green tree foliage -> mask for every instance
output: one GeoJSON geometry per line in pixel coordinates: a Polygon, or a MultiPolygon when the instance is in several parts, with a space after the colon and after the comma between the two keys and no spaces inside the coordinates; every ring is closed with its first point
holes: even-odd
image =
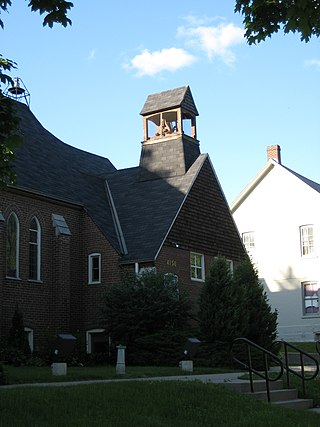
{"type": "Polygon", "coordinates": [[[271,307],[268,301],[267,295],[259,279],[257,270],[253,266],[249,258],[245,257],[235,271],[233,280],[235,287],[241,289],[241,311],[246,321],[244,326],[244,336],[250,340],[267,349],[272,350],[273,344],[276,338],[277,332],[277,311],[272,311],[271,307]]]}
{"type": "MultiPolygon", "coordinates": [[[[73,7],[73,3],[63,0],[30,0],[28,4],[32,11],[39,11],[40,15],[44,14],[43,26],[48,25],[51,29],[54,23],[58,23],[66,27],[68,24],[71,25],[71,20],[67,16],[68,11],[73,7]]],[[[2,0],[0,3],[0,10],[7,12],[9,8],[12,4],[12,0],[2,0]]],[[[0,18],[0,25],[3,29],[4,23],[0,18]]]]}
{"type": "Polygon", "coordinates": [[[249,259],[245,258],[232,275],[224,257],[217,257],[213,260],[210,270],[200,294],[199,305],[199,318],[200,336],[204,343],[204,357],[209,358],[212,365],[231,364],[230,353],[232,341],[239,337],[245,337],[270,350],[276,337],[277,319],[277,313],[272,311],[258,276],[249,259]]]}
{"type": "Polygon", "coordinates": [[[209,273],[201,290],[199,300],[199,324],[200,338],[202,342],[201,349],[199,353],[200,362],[215,366],[227,365],[231,365],[230,353],[230,349],[233,339],[243,335],[241,328],[241,308],[238,303],[240,298],[237,294],[229,267],[224,257],[219,257],[215,257],[210,267],[209,273]]]}
{"type": "MultiPolygon", "coordinates": [[[[19,134],[18,127],[19,121],[14,110],[13,104],[4,96],[0,86],[0,188],[4,188],[9,184],[15,183],[15,174],[12,168],[12,162],[14,159],[14,153],[17,146],[21,141],[19,134]]],[[[71,25],[71,21],[67,16],[68,11],[73,7],[73,3],[62,0],[30,0],[28,4],[32,11],[37,11],[44,16],[43,25],[52,28],[53,24],[57,23],[64,26],[71,25]]],[[[6,85],[13,84],[12,79],[8,73],[16,68],[16,63],[9,59],[4,58],[0,54],[0,83],[6,85]]],[[[0,12],[7,12],[12,4],[12,0],[4,0],[0,2],[0,12]]],[[[0,19],[0,27],[4,29],[4,24],[2,19],[0,19]]]]}
{"type": "Polygon", "coordinates": [[[249,44],[253,44],[257,42],[263,41],[268,37],[282,29],[284,30],[284,33],[299,33],[302,41],[308,42],[312,36],[320,37],[320,0],[236,0],[235,11],[241,13],[244,18],[243,22],[245,26],[245,36],[249,44]]]}
{"type": "Polygon", "coordinates": [[[15,113],[13,102],[2,94],[0,90],[0,188],[4,189],[9,184],[13,184],[16,178],[12,163],[15,157],[15,150],[21,142],[21,138],[18,130],[19,120],[15,113]]]}
{"type": "Polygon", "coordinates": [[[127,346],[126,356],[129,363],[147,363],[160,364],[177,362],[186,339],[190,314],[190,305],[188,297],[179,291],[179,284],[173,276],[169,281],[168,277],[151,271],[138,275],[128,273],[124,274],[121,282],[110,287],[106,292],[102,309],[102,321],[114,344],[121,344],[127,346]]]}
{"type": "Polygon", "coordinates": [[[1,357],[3,361],[4,359],[7,363],[11,363],[17,366],[25,363],[31,353],[24,327],[23,315],[21,311],[16,307],[14,314],[12,318],[12,325],[10,329],[7,344],[2,352],[1,357]]]}

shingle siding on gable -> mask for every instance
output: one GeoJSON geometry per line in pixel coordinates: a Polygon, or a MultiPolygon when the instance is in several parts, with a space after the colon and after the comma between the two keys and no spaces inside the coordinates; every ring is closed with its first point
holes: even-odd
{"type": "Polygon", "coordinates": [[[197,177],[180,212],[166,240],[180,243],[186,246],[191,250],[207,254],[213,256],[220,254],[234,260],[239,260],[244,253],[244,250],[240,240],[239,235],[224,197],[222,194],[220,186],[212,170],[209,160],[207,159],[197,177]]]}

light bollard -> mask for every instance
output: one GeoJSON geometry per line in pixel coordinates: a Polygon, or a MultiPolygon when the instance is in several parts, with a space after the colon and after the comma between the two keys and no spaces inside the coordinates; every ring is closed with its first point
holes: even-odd
{"type": "Polygon", "coordinates": [[[117,359],[116,370],[116,374],[120,375],[124,375],[125,373],[125,351],[126,347],[127,346],[119,345],[115,348],[117,348],[117,359]]]}

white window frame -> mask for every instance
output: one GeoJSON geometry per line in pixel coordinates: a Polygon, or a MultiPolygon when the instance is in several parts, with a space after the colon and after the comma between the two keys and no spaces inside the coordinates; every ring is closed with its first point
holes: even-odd
{"type": "Polygon", "coordinates": [[[314,257],[315,255],[314,226],[313,224],[305,224],[307,225],[300,226],[299,230],[300,232],[300,246],[301,256],[305,258],[306,257],[314,257]],[[312,230],[312,233],[310,233],[310,230],[312,230]]]}
{"type": "Polygon", "coordinates": [[[90,253],[88,257],[88,284],[101,284],[101,253],[90,253]],[[96,259],[94,258],[98,258],[99,262],[99,276],[98,280],[95,280],[93,277],[93,259],[96,259]]]}
{"type": "MultiPolygon", "coordinates": [[[[16,253],[15,266],[16,274],[14,275],[9,275],[8,272],[7,257],[7,253],[6,256],[6,277],[15,279],[19,279],[19,271],[20,245],[20,223],[18,217],[15,212],[13,212],[9,215],[7,225],[8,225],[11,217],[15,218],[16,230],[16,236],[15,249],[16,253]]],[[[6,241],[6,252],[7,250],[7,239],[6,241]]],[[[7,234],[8,232],[8,227],[7,228],[7,234]]]]}
{"type": "Polygon", "coordinates": [[[255,232],[253,231],[249,231],[247,232],[243,232],[242,235],[242,241],[247,253],[248,253],[249,256],[254,257],[256,246],[255,236],[255,232]]]}
{"type": "Polygon", "coordinates": [[[226,259],[226,261],[229,267],[230,272],[233,276],[234,268],[234,264],[232,260],[228,259],[226,259]]]}
{"type": "Polygon", "coordinates": [[[316,282],[318,281],[307,281],[301,283],[302,293],[302,302],[303,316],[308,317],[320,317],[320,285],[316,282]],[[314,291],[313,295],[309,297],[305,295],[305,286],[307,286],[308,285],[314,286],[318,289],[314,291]],[[307,313],[306,310],[306,305],[307,301],[312,301],[312,304],[308,306],[318,308],[318,311],[313,313],[307,313]]]}
{"type": "Polygon", "coordinates": [[[41,268],[41,227],[37,217],[33,217],[30,222],[29,233],[29,258],[30,256],[30,246],[32,245],[36,245],[37,249],[37,265],[36,278],[30,278],[30,257],[29,260],[29,280],[39,281],[41,280],[40,276],[41,268]],[[36,243],[30,241],[30,232],[34,230],[37,234],[37,239],[36,243]],[[37,225],[37,229],[31,229],[31,223],[34,219],[37,225]]]}
{"type": "Polygon", "coordinates": [[[97,334],[99,334],[105,332],[105,329],[99,328],[95,329],[93,329],[86,331],[86,350],[87,354],[92,354],[92,335],[97,334]]]}
{"type": "Polygon", "coordinates": [[[33,329],[26,327],[24,327],[24,330],[26,334],[29,345],[31,352],[35,351],[34,350],[34,334],[33,329]]]}
{"type": "Polygon", "coordinates": [[[192,281],[204,282],[205,280],[205,271],[204,258],[204,254],[199,253],[195,252],[190,252],[190,276],[192,281]],[[200,266],[195,262],[194,262],[196,257],[200,257],[200,266]],[[195,272],[195,276],[193,278],[193,271],[195,272]],[[201,278],[199,274],[197,273],[200,272],[201,276],[201,278]],[[192,260],[192,257],[194,257],[194,260],[192,260]]]}

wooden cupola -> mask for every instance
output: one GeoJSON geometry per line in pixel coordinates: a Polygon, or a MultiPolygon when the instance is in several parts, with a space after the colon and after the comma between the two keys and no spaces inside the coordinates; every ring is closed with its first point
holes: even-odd
{"type": "Polygon", "coordinates": [[[149,95],[140,114],[143,116],[144,132],[144,141],[173,137],[180,135],[186,135],[197,140],[196,123],[196,117],[198,113],[189,86],[185,86],[179,88],[162,92],[155,94],[149,95]]]}
{"type": "Polygon", "coordinates": [[[185,86],[179,88],[149,95],[140,113],[143,117],[144,131],[140,161],[141,172],[140,179],[144,180],[177,176],[185,174],[200,154],[199,141],[197,140],[196,121],[198,114],[189,86],[185,86]]]}

